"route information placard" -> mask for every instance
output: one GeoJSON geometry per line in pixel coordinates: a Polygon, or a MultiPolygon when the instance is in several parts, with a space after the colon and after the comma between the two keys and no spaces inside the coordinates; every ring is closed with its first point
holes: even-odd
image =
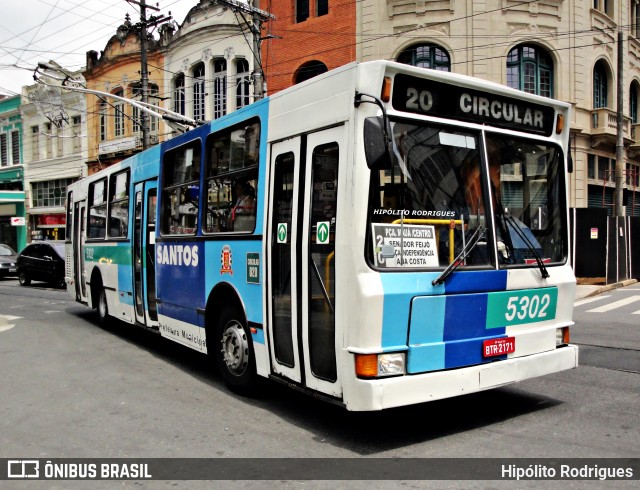
{"type": "Polygon", "coordinates": [[[393,268],[404,267],[408,268],[425,267],[438,267],[439,263],[436,240],[435,227],[431,225],[410,225],[394,224],[372,223],[374,254],[376,266],[384,268],[393,268]]]}

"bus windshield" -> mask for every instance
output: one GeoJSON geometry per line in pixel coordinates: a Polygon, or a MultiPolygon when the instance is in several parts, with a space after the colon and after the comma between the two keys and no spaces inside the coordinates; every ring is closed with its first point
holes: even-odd
{"type": "Polygon", "coordinates": [[[444,268],[458,260],[461,265],[486,268],[524,266],[562,261],[565,255],[563,202],[562,155],[560,149],[552,144],[495,133],[455,129],[423,123],[397,121],[392,123],[394,162],[392,169],[373,173],[370,190],[368,255],[372,266],[383,269],[408,268],[444,268]],[[472,237],[476,245],[464,248],[472,237]]]}

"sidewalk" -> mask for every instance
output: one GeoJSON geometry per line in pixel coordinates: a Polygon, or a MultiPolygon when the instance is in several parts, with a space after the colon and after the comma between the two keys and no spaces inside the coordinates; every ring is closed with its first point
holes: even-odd
{"type": "Polygon", "coordinates": [[[607,291],[621,287],[629,286],[630,285],[639,282],[635,279],[629,279],[616,283],[605,285],[577,285],[576,290],[575,301],[580,299],[597,295],[607,291]]]}

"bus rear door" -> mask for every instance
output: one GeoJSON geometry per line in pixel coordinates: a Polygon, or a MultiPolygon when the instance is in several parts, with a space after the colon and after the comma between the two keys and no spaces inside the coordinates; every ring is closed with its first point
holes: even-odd
{"type": "Polygon", "coordinates": [[[135,221],[133,245],[133,280],[136,321],[147,326],[157,325],[155,274],[155,228],[157,184],[153,182],[136,183],[134,191],[135,199],[135,221]]]}
{"type": "Polygon", "coordinates": [[[86,236],[86,201],[72,202],[73,208],[73,221],[72,228],[74,236],[72,237],[73,249],[73,257],[74,265],[73,269],[76,298],[77,301],[87,303],[88,299],[86,280],[85,259],[84,252],[86,236]]]}

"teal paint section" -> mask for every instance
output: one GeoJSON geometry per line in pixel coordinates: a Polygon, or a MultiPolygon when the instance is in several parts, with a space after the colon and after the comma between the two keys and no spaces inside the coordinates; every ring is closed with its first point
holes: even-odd
{"type": "Polygon", "coordinates": [[[128,257],[128,263],[125,258],[124,262],[117,263],[116,267],[118,268],[118,292],[120,296],[120,301],[124,304],[132,306],[134,305],[133,296],[133,267],[131,266],[132,258],[131,244],[117,246],[116,248],[119,249],[118,254],[121,257],[128,257]]]}
{"type": "Polygon", "coordinates": [[[123,265],[130,268],[132,263],[132,255],[130,243],[125,243],[122,245],[94,245],[90,242],[85,245],[85,261],[92,262],[123,265]]]}
{"type": "Polygon", "coordinates": [[[528,290],[517,290],[491,293],[488,295],[486,329],[494,329],[514,325],[535,323],[555,319],[557,307],[557,287],[528,290]]]}

